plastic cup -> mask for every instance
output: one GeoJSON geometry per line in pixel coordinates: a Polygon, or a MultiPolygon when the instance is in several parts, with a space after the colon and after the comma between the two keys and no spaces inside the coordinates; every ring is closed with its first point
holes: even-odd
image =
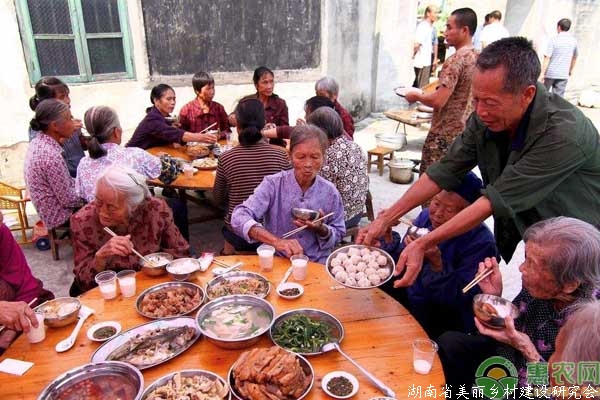
{"type": "Polygon", "coordinates": [[[27,337],[30,343],[38,343],[44,340],[46,336],[45,332],[45,328],[44,321],[45,317],[43,313],[37,313],[36,311],[35,315],[38,323],[38,327],[36,329],[32,324],[30,330],[27,334],[27,337]]]}
{"type": "Polygon", "coordinates": [[[308,257],[304,255],[294,255],[290,257],[292,265],[292,274],[294,279],[298,281],[304,280],[307,275],[307,271],[308,257]]]}
{"type": "Polygon", "coordinates": [[[190,165],[185,165],[183,168],[183,172],[185,177],[189,178],[193,177],[194,173],[194,170],[192,166],[190,165]]]}
{"type": "Polygon", "coordinates": [[[230,146],[233,144],[233,133],[231,132],[227,132],[225,133],[226,137],[226,144],[230,146]]]}
{"type": "Polygon", "coordinates": [[[428,339],[417,339],[413,341],[413,366],[416,373],[421,374],[428,374],[431,370],[435,354],[438,350],[438,346],[436,342],[428,339]]]}
{"type": "Polygon", "coordinates": [[[117,275],[115,271],[109,270],[98,273],[95,277],[95,280],[98,285],[103,298],[106,300],[115,298],[117,295],[117,275]]]}
{"type": "Polygon", "coordinates": [[[134,270],[122,270],[117,275],[117,279],[119,284],[119,288],[124,298],[125,297],[133,297],[136,293],[136,274],[134,270]]]}
{"type": "Polygon", "coordinates": [[[261,244],[257,249],[257,253],[259,257],[259,261],[260,271],[268,272],[272,270],[273,266],[273,260],[275,249],[272,245],[261,244]]]}

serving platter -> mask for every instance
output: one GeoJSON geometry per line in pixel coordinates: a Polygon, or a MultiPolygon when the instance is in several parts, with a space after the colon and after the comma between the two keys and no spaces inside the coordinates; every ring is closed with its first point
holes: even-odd
{"type": "MultiPolygon", "coordinates": [[[[342,323],[334,316],[322,310],[307,308],[302,308],[286,312],[280,315],[274,320],[269,332],[270,337],[274,344],[287,350],[299,354],[307,356],[317,355],[325,353],[325,351],[312,349],[309,351],[300,351],[288,345],[278,338],[280,335],[284,335],[289,342],[295,341],[292,335],[282,331],[286,322],[291,319],[300,316],[305,316],[314,321],[328,325],[330,338],[324,341],[328,343],[335,342],[339,343],[343,340],[344,334],[344,329],[342,323]]],[[[301,338],[304,332],[297,331],[292,334],[297,336],[301,338]]],[[[327,343],[320,343],[322,345],[327,343]]]]}
{"type": "Polygon", "coordinates": [[[371,289],[382,285],[392,278],[395,267],[395,261],[388,253],[381,249],[373,246],[358,245],[354,244],[339,248],[330,254],[326,262],[326,269],[331,278],[344,286],[355,289],[371,289]],[[338,274],[339,270],[335,268],[342,266],[346,274],[346,279],[342,280],[343,274],[338,274]],[[359,272],[363,273],[368,281],[368,285],[360,281],[363,277],[359,272]],[[345,258],[352,262],[352,266],[346,263],[345,258]],[[379,275],[379,280],[370,275],[375,274],[379,275]],[[354,282],[349,280],[353,273],[354,282]],[[368,262],[368,254],[372,259],[368,262]],[[376,271],[368,271],[368,267],[376,271]],[[384,259],[379,257],[385,257],[385,263],[382,263],[384,259]],[[377,263],[377,269],[373,263],[377,263]],[[365,263],[364,267],[361,263],[365,263]],[[355,257],[360,257],[360,260],[355,257]]]}
{"type": "MultiPolygon", "coordinates": [[[[175,317],[188,314],[194,312],[202,305],[205,296],[204,291],[200,286],[189,282],[164,282],[166,283],[161,283],[146,289],[136,298],[136,309],[138,313],[147,318],[154,319],[175,317]],[[165,315],[155,315],[143,309],[144,301],[147,296],[157,295],[161,292],[166,292],[172,290],[177,290],[180,289],[190,289],[197,292],[199,299],[193,305],[193,307],[181,310],[177,313],[173,313],[165,315]]],[[[164,306],[164,300],[160,303],[164,306]]]]}
{"type": "Polygon", "coordinates": [[[130,364],[141,370],[147,369],[163,363],[177,356],[182,353],[190,347],[200,338],[201,334],[198,329],[194,318],[188,317],[175,317],[177,318],[162,319],[143,324],[123,332],[100,346],[92,355],[91,362],[94,363],[113,360],[111,356],[116,350],[121,351],[126,344],[131,344],[133,339],[147,335],[151,332],[159,329],[164,330],[173,330],[179,328],[184,328],[193,329],[193,334],[189,340],[182,346],[178,349],[153,362],[143,363],[135,363],[124,361],[130,364]]]}
{"type": "Polygon", "coordinates": [[[159,388],[168,384],[178,374],[183,378],[193,377],[198,376],[205,377],[213,381],[218,380],[223,386],[227,388],[227,394],[220,399],[231,399],[231,391],[229,390],[229,386],[226,380],[218,375],[212,372],[204,370],[196,369],[189,369],[166,374],[168,375],[163,376],[155,381],[146,388],[141,397],[141,400],[146,400],[151,393],[155,390],[159,388]]]}
{"type": "Polygon", "coordinates": [[[206,286],[206,296],[208,300],[213,300],[219,297],[236,294],[241,295],[250,295],[262,298],[266,298],[270,292],[271,288],[271,285],[268,279],[257,273],[245,271],[232,271],[218,276],[209,281],[206,286]],[[260,283],[261,287],[265,287],[267,288],[259,293],[253,293],[249,292],[243,288],[234,288],[231,292],[219,289],[220,287],[227,284],[232,285],[249,279],[255,279],[260,283]],[[220,294],[221,290],[226,293],[220,294]]]}

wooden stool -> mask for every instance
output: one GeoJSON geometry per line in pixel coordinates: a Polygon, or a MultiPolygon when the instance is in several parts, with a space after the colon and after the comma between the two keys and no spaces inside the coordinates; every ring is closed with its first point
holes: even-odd
{"type": "Polygon", "coordinates": [[[369,174],[371,171],[371,165],[375,164],[378,168],[379,174],[381,177],[383,174],[384,162],[385,160],[390,161],[393,156],[394,149],[387,148],[379,146],[375,148],[368,151],[368,161],[367,165],[369,174]],[[374,156],[377,159],[373,159],[374,156]]]}

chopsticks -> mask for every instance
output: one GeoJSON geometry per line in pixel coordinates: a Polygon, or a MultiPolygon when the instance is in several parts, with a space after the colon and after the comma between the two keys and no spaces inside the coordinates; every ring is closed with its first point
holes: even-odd
{"type": "MultiPolygon", "coordinates": [[[[304,225],[300,227],[288,232],[283,235],[282,234],[282,239],[285,239],[307,228],[308,226],[309,225],[304,225]]],[[[310,221],[314,223],[319,222],[335,214],[332,212],[320,218],[310,221]]]]}
{"type": "Polygon", "coordinates": [[[212,262],[220,266],[225,267],[231,267],[232,265],[226,263],[215,258],[213,258],[212,262]]]}
{"type": "MultiPolygon", "coordinates": [[[[136,250],[133,248],[132,247],[132,252],[142,259],[145,263],[152,265],[155,265],[152,261],[148,259],[136,250]]],[[[104,227],[104,230],[112,236],[115,237],[119,236],[108,227],[104,227]]]]}
{"type": "Polygon", "coordinates": [[[212,124],[207,127],[198,133],[200,133],[200,134],[205,132],[209,130],[211,128],[217,124],[216,122],[212,124]]]}
{"type": "MultiPolygon", "coordinates": [[[[38,297],[33,298],[30,302],[29,300],[28,305],[30,308],[38,299],[38,297]]],[[[4,331],[4,329],[7,328],[3,325],[0,325],[0,332],[4,331]]]]}
{"type": "Polygon", "coordinates": [[[489,267],[480,273],[476,275],[472,281],[467,285],[463,288],[462,292],[465,293],[467,292],[475,286],[482,280],[484,279],[488,276],[493,272],[493,268],[489,267]]]}
{"type": "Polygon", "coordinates": [[[406,219],[402,218],[400,218],[397,220],[401,223],[403,223],[411,227],[415,225],[410,221],[406,219]]]}

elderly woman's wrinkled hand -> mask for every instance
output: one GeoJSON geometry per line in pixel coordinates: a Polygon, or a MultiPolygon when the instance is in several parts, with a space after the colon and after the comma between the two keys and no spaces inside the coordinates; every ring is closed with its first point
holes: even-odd
{"type": "MultiPolygon", "coordinates": [[[[298,227],[307,226],[306,230],[307,229],[312,231],[323,234],[323,232],[320,232],[324,224],[323,220],[316,222],[311,221],[309,220],[293,219],[293,223],[298,227]]],[[[325,214],[323,210],[319,208],[319,215],[316,219],[322,218],[325,214]]],[[[326,231],[325,234],[327,233],[326,231]]]]}
{"type": "Polygon", "coordinates": [[[503,288],[502,277],[499,267],[498,263],[495,257],[487,257],[484,261],[480,262],[477,274],[478,275],[486,271],[491,268],[493,272],[485,278],[479,282],[479,286],[482,292],[486,294],[492,294],[497,296],[501,296],[503,288]]]}
{"type": "Polygon", "coordinates": [[[299,255],[303,254],[303,249],[299,242],[295,239],[278,239],[273,245],[277,251],[282,253],[289,257],[293,255],[299,255]]]}
{"type": "Polygon", "coordinates": [[[527,361],[538,361],[542,359],[535,346],[527,334],[519,331],[515,328],[514,320],[511,316],[507,316],[504,318],[505,328],[501,329],[492,329],[485,326],[475,317],[475,324],[480,333],[490,337],[500,342],[508,345],[518,350],[523,354],[527,361]]]}
{"type": "Polygon", "coordinates": [[[0,301],[0,324],[4,325],[8,328],[17,331],[29,332],[31,325],[38,328],[38,322],[34,312],[26,303],[21,301],[13,302],[0,301]]]}
{"type": "Polygon", "coordinates": [[[120,256],[125,257],[131,254],[133,248],[133,244],[130,239],[130,234],[125,236],[118,236],[112,237],[100,248],[96,254],[97,257],[104,258],[112,256],[120,256]]]}

